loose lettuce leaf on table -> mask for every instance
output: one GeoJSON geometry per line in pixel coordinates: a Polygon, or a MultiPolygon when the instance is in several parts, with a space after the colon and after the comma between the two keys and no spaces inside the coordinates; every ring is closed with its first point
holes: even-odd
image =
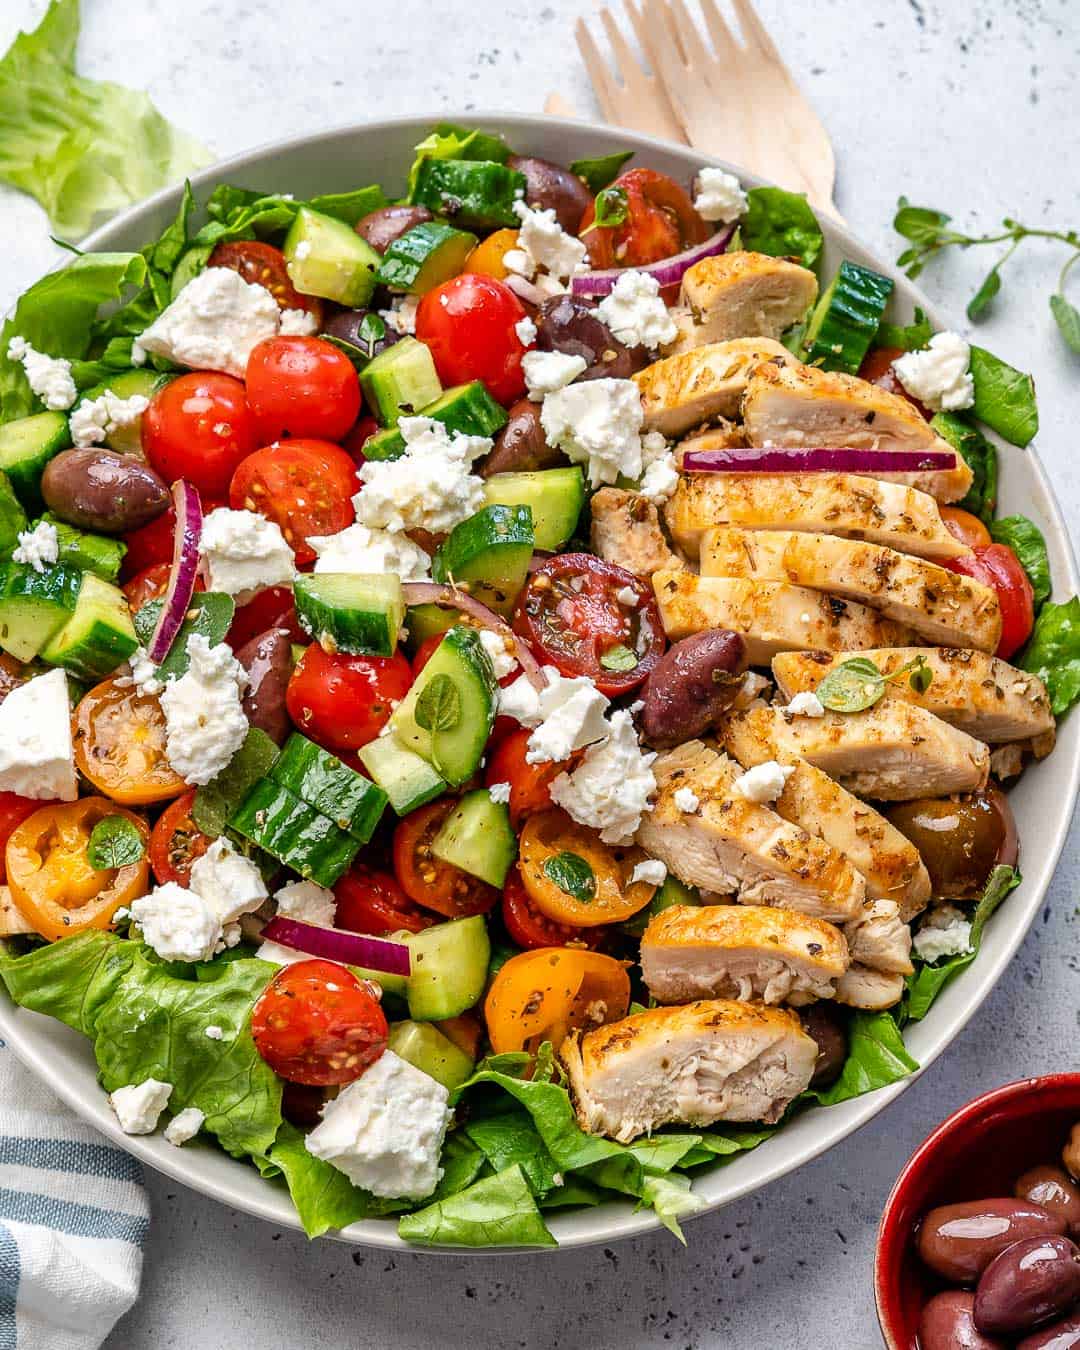
{"type": "Polygon", "coordinates": [[[544,1222],[521,1166],[514,1165],[492,1176],[483,1178],[456,1194],[436,1201],[399,1219],[398,1232],[404,1240],[423,1245],[455,1245],[473,1247],[500,1245],[535,1246],[553,1246],[557,1244],[544,1222]]]}
{"type": "Polygon", "coordinates": [[[1044,536],[1034,522],[1021,514],[988,521],[988,528],[993,539],[1010,547],[1015,552],[1031,583],[1034,594],[1034,602],[1037,610],[1048,598],[1051,592],[1051,580],[1048,554],[1044,536]]]}
{"type": "Polygon", "coordinates": [[[1063,604],[1048,602],[1044,604],[1037,618],[1032,636],[1018,663],[1021,669],[1039,676],[1046,686],[1054,715],[1059,718],[1080,699],[1080,597],[1075,596],[1063,604]]]}
{"type": "Polygon", "coordinates": [[[804,194],[796,194],[776,187],[753,188],[747,193],[748,211],[740,223],[742,248],[774,256],[793,257],[807,267],[812,267],[822,251],[824,239],[819,223],[804,194]]]}

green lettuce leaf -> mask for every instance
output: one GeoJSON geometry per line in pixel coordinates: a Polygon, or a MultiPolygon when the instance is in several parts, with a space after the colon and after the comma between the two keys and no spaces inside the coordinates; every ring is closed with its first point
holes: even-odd
{"type": "Polygon", "coordinates": [[[112,997],[134,962],[141,945],[100,930],[93,930],[36,949],[20,956],[0,957],[0,976],[12,1000],[18,1005],[54,1018],[86,1036],[93,1036],[101,1009],[112,997]]]}
{"type": "Polygon", "coordinates": [[[439,123],[415,148],[415,157],[408,176],[407,201],[413,201],[421,165],[428,159],[459,159],[505,163],[512,152],[501,138],[475,130],[449,123],[439,123]]]}
{"type": "Polygon", "coordinates": [[[993,539],[1010,547],[1016,554],[1032,584],[1036,609],[1049,598],[1051,591],[1050,567],[1044,535],[1030,519],[1021,514],[989,521],[988,528],[993,539]]]}
{"type": "Polygon", "coordinates": [[[641,1202],[652,1209],[661,1223],[685,1246],[685,1239],[678,1221],[680,1217],[698,1212],[705,1206],[705,1200],[691,1192],[691,1181],[689,1177],[677,1173],[665,1175],[649,1175],[645,1178],[641,1202]]]}
{"type": "Polygon", "coordinates": [[[1063,604],[1048,602],[1044,604],[1037,618],[1031,639],[1019,661],[1020,668],[1040,677],[1046,686],[1054,715],[1061,718],[1080,698],[1080,597],[1075,596],[1063,604]]]}
{"type": "Polygon", "coordinates": [[[631,150],[613,153],[603,157],[582,159],[572,162],[569,167],[571,172],[581,177],[594,195],[610,184],[619,174],[624,164],[633,157],[635,152],[631,150]]]}
{"type": "Polygon", "coordinates": [[[170,125],[145,94],[117,84],[83,78],[75,72],[75,55],[79,29],[79,0],[53,0],[40,25],[31,33],[21,33],[0,61],[0,179],[38,199],[59,235],[81,238],[99,215],[115,212],[184,177],[191,170],[209,162],[210,156],[198,142],[170,125]]]}
{"type": "Polygon", "coordinates": [[[773,187],[751,189],[747,194],[748,210],[740,225],[742,248],[774,256],[794,257],[806,267],[812,267],[823,249],[824,239],[819,223],[804,194],[797,194],[773,187]]]}
{"type": "Polygon", "coordinates": [[[423,1245],[453,1245],[473,1247],[499,1245],[536,1246],[555,1246],[556,1241],[545,1225],[522,1168],[514,1165],[492,1176],[483,1178],[456,1194],[434,1202],[399,1219],[398,1232],[404,1240],[423,1245]]]}
{"type": "Polygon", "coordinates": [[[933,327],[925,314],[920,308],[916,307],[912,324],[908,325],[896,325],[883,320],[880,324],[874,342],[874,347],[900,348],[905,351],[918,350],[927,346],[934,333],[933,327]]]}
{"type": "Polygon", "coordinates": [[[465,1127],[464,1134],[483,1154],[493,1171],[501,1172],[512,1166],[519,1165],[535,1195],[542,1196],[558,1185],[559,1169],[526,1110],[515,1110],[470,1121],[465,1127]]]}
{"type": "Polygon", "coordinates": [[[813,1100],[824,1106],[834,1105],[901,1080],[920,1067],[907,1051],[897,1022],[889,1012],[872,1013],[857,1011],[851,1020],[849,1028],[849,1052],[840,1076],[828,1089],[811,1089],[803,1094],[799,1101],[813,1100]]]}
{"type": "Polygon", "coordinates": [[[980,346],[972,346],[970,369],[975,389],[974,416],[1011,443],[1021,447],[1027,446],[1037,433],[1039,421],[1033,380],[1031,376],[1014,368],[980,346]]]}
{"type": "Polygon", "coordinates": [[[931,427],[954,448],[972,470],[973,480],[967,494],[958,505],[986,522],[992,520],[996,504],[998,481],[998,457],[996,447],[975,425],[962,415],[948,412],[939,412],[932,418],[931,427]]]}
{"type": "Polygon", "coordinates": [[[373,1197],[353,1185],[345,1174],[307,1151],[303,1133],[287,1122],[282,1124],[269,1154],[254,1159],[263,1177],[270,1179],[280,1176],[286,1183],[292,1200],[308,1237],[315,1238],[332,1229],[339,1229],[371,1215],[385,1212],[373,1197]]]}

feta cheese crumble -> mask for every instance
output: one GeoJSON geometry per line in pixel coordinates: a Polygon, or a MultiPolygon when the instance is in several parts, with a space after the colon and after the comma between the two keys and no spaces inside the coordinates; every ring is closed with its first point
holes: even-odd
{"type": "Polygon", "coordinates": [[[31,566],[37,573],[43,573],[47,565],[53,564],[58,560],[59,548],[56,526],[42,519],[32,529],[18,532],[17,545],[12,554],[12,560],[16,563],[31,566]]]}
{"type": "Polygon", "coordinates": [[[485,500],[483,480],[471,472],[472,462],[492,449],[491,439],[448,431],[443,424],[422,416],[402,418],[398,425],[406,446],[404,454],[394,461],[366,461],[357,472],[364,486],[353,498],[358,523],[372,528],[400,532],[410,529],[424,529],[433,533],[445,533],[481,508],[485,500]]]}
{"type": "Polygon", "coordinates": [[[278,335],[281,325],[281,311],[273,295],[265,287],[247,282],[230,268],[208,267],[185,285],[174,300],[139,337],[136,346],[140,351],[153,353],[188,368],[220,371],[243,379],[250,353],[261,340],[278,335]]]}
{"type": "Polygon", "coordinates": [[[774,801],[783,793],[787,779],[794,771],[795,766],[783,766],[773,759],[747,769],[733,784],[734,792],[748,801],[764,804],[774,801]]]}
{"type": "Polygon", "coordinates": [[[71,362],[63,358],[54,358],[37,351],[21,336],[13,336],[8,344],[7,353],[8,360],[21,363],[32,391],[50,411],[65,411],[73,405],[78,394],[71,373],[71,362]]]}
{"type": "Polygon", "coordinates": [[[160,699],[166,722],[166,752],[170,765],[190,785],[205,785],[225,767],[246,737],[249,722],[242,709],[242,693],[248,682],[246,672],[224,642],[211,647],[206,636],[195,633],[188,640],[189,668],[182,676],[166,684],[160,699]]]}
{"type": "Polygon", "coordinates": [[[308,543],[317,556],[314,568],[315,573],[397,574],[402,581],[425,580],[430,578],[431,557],[405,534],[381,529],[373,529],[361,524],[353,524],[333,536],[308,536],[308,543]]]}
{"type": "Polygon", "coordinates": [[[561,449],[574,462],[587,464],[590,484],[593,488],[612,483],[621,475],[637,480],[643,469],[641,431],[643,416],[638,387],[630,380],[604,378],[568,386],[545,397],[541,409],[541,423],[548,443],[561,449]]]}
{"type": "Polygon", "coordinates": [[[511,796],[511,785],[508,781],[492,784],[488,789],[489,797],[492,802],[498,804],[508,804],[511,796]]]}
{"type": "Polygon", "coordinates": [[[314,314],[302,308],[294,308],[281,311],[279,321],[279,335],[284,336],[310,336],[318,333],[319,325],[314,314]]]}
{"type": "Polygon", "coordinates": [[[678,330],[660,294],[659,281],[647,274],[631,269],[621,273],[610,293],[601,300],[596,309],[596,314],[607,326],[618,341],[628,347],[643,346],[652,351],[676,338],[678,330]]]}
{"type": "Polygon", "coordinates": [[[603,843],[624,844],[631,841],[656,789],[656,781],[651,766],[656,757],[654,752],[642,753],[630,714],[623,709],[612,713],[607,739],[589,747],[580,765],[570,774],[562,773],[551,783],[550,794],[553,802],[564,808],[576,822],[597,829],[603,843]]]}
{"type": "Polygon", "coordinates": [[[927,348],[907,353],[893,361],[893,370],[907,392],[926,406],[936,411],[957,411],[969,408],[974,404],[974,381],[969,369],[971,353],[970,345],[956,332],[944,331],[932,337],[927,348]]]}
{"type": "Polygon", "coordinates": [[[243,915],[257,909],[267,897],[268,893],[259,869],[251,860],[238,852],[227,838],[223,836],[215,840],[191,867],[189,886],[214,912],[222,925],[233,923],[243,915]]]}
{"type": "Polygon", "coordinates": [[[289,883],[274,893],[278,914],[295,920],[333,928],[336,916],[336,899],[333,892],[313,882],[304,880],[289,883]]]}
{"type": "Polygon", "coordinates": [[[210,1024],[205,1029],[204,1033],[207,1038],[218,1041],[222,1040],[224,1037],[223,1029],[218,1025],[214,1024],[210,1024]]]}
{"type": "Polygon", "coordinates": [[[793,696],[784,711],[792,716],[801,716],[815,719],[824,717],[826,709],[814,691],[802,691],[793,696]]]}
{"type": "Polygon", "coordinates": [[[695,209],[706,221],[730,224],[742,217],[748,209],[748,200],[737,177],[719,168],[705,167],[699,172],[696,182],[695,209]]]}
{"type": "Polygon", "coordinates": [[[919,930],[912,939],[912,949],[924,962],[933,963],[945,956],[960,955],[972,950],[970,939],[972,924],[958,907],[950,904],[939,904],[932,907],[924,916],[919,930]]]}
{"type": "Polygon", "coordinates": [[[156,678],[158,667],[150,658],[146,648],[139,646],[129,659],[131,670],[131,682],[142,695],[153,696],[159,694],[164,684],[156,678]]]}
{"type": "Polygon", "coordinates": [[[195,1107],[189,1107],[179,1112],[169,1123],[164,1130],[164,1137],[170,1144],[179,1147],[197,1135],[205,1120],[205,1113],[195,1107]]]}
{"type": "Polygon", "coordinates": [[[619,604],[628,608],[637,608],[639,598],[637,593],[631,586],[624,586],[615,591],[615,597],[619,604]]]}
{"type": "Polygon", "coordinates": [[[630,884],[644,882],[658,887],[663,885],[667,877],[668,870],[666,864],[659,860],[648,859],[635,865],[630,877],[630,884]]]}
{"type": "Polygon", "coordinates": [[[583,357],[555,351],[528,351],[522,359],[522,368],[530,401],[541,402],[547,396],[568,386],[587,369],[587,363],[583,357]]]}
{"type": "Polygon", "coordinates": [[[562,293],[570,277],[586,269],[587,247],[581,241],[565,232],[559,224],[553,208],[535,209],[518,199],[512,207],[521,224],[518,233],[516,247],[503,255],[503,263],[507,270],[532,282],[546,295],[562,293]]]}
{"type": "Polygon", "coordinates": [[[517,659],[508,649],[506,639],[500,634],[488,629],[481,629],[478,634],[480,642],[491,661],[496,680],[500,681],[514,671],[518,665],[517,659]]]}
{"type": "Polygon", "coordinates": [[[136,1135],[145,1135],[153,1132],[173,1090],[173,1084],[149,1078],[140,1083],[117,1088],[108,1098],[124,1133],[136,1135]]]}
{"type": "Polygon", "coordinates": [[[278,524],[252,511],[221,507],[210,512],[205,519],[198,549],[207,566],[210,590],[234,596],[239,605],[245,604],[263,589],[292,583],[296,575],[293,550],[286,541],[278,524]]]}
{"type": "Polygon", "coordinates": [[[163,960],[193,962],[211,960],[222,939],[221,919],[200,895],[174,882],[168,882],[151,890],[148,895],[132,901],[130,906],[131,916],[141,930],[143,939],[163,960]]]}
{"type": "Polygon", "coordinates": [[[586,676],[566,678],[550,667],[544,667],[549,683],[537,696],[537,723],[526,747],[526,762],[532,764],[566,759],[575,751],[607,736],[610,728],[604,717],[609,701],[586,676]]]}
{"type": "Polygon", "coordinates": [[[535,323],[531,317],[527,315],[515,324],[515,332],[521,345],[527,348],[532,347],[536,340],[538,331],[535,323]]]}
{"type": "Polygon", "coordinates": [[[673,800],[676,807],[682,814],[694,814],[700,807],[700,799],[696,793],[688,787],[681,787],[673,794],[673,800]]]}
{"type": "Polygon", "coordinates": [[[389,329],[401,336],[414,335],[416,330],[416,318],[420,297],[412,295],[406,295],[394,301],[389,309],[377,311],[389,329]]]}
{"type": "Polygon", "coordinates": [[[71,437],[74,447],[85,448],[102,443],[116,431],[135,425],[149,406],[149,401],[145,396],[136,394],[122,400],[110,391],[106,391],[96,399],[91,400],[83,399],[71,414],[69,422],[71,437]]]}
{"type": "Polygon", "coordinates": [[[74,801],[78,795],[71,729],[71,711],[65,671],[55,669],[15,687],[0,704],[0,790],[13,792],[32,799],[74,801]]]}
{"type": "Polygon", "coordinates": [[[663,505],[674,493],[678,485],[679,475],[674,455],[662,433],[654,431],[646,434],[641,439],[643,472],[638,489],[641,495],[658,507],[663,505]]]}

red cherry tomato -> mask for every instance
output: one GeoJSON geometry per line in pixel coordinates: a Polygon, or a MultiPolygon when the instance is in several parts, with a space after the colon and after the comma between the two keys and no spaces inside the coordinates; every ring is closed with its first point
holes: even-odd
{"type": "Polygon", "coordinates": [[[196,792],[194,788],[168,805],[152,828],[148,850],[150,863],[156,881],[160,886],[170,882],[187,885],[194,862],[206,852],[213,840],[198,828],[191,814],[196,792]]]}
{"type": "Polygon", "coordinates": [[[370,989],[345,966],[330,961],[313,959],[298,962],[280,969],[254,1006],[251,1019],[252,1036],[259,1054],[280,1077],[292,1082],[311,1085],[341,1084],[355,1080],[385,1051],[389,1031],[384,1013],[370,989]]]}
{"type": "Polygon", "coordinates": [[[526,350],[516,332],[516,326],[527,313],[517,296],[503,282],[487,276],[466,272],[429,291],[420,302],[416,317],[416,336],[430,348],[440,380],[448,387],[480,379],[495,400],[506,405],[523,395],[525,387],[521,361],[526,350]]]}
{"type": "Polygon", "coordinates": [[[49,804],[47,801],[25,798],[12,792],[0,792],[0,884],[6,880],[6,871],[4,855],[8,838],[19,825],[37,810],[49,804]]]}
{"type": "Polygon", "coordinates": [[[237,272],[248,283],[260,285],[271,292],[281,309],[302,309],[312,314],[321,325],[323,314],[323,303],[318,297],[303,295],[294,288],[289,277],[285,258],[281,250],[262,241],[236,241],[217,245],[206,264],[210,267],[223,267],[237,272]]]}
{"type": "MultiPolygon", "coordinates": [[[[130,608],[133,613],[148,601],[160,598],[165,594],[171,572],[171,562],[161,562],[145,569],[122,586],[130,608]]],[[[194,590],[199,591],[205,590],[205,583],[200,575],[195,578],[194,590]]]]}
{"type": "Polygon", "coordinates": [[[973,514],[957,507],[943,506],[939,508],[941,517],[948,530],[959,540],[973,550],[989,547],[992,541],[989,531],[983,521],[973,514]]]}
{"type": "Polygon", "coordinates": [[[530,897],[521,879],[519,867],[514,865],[507,876],[502,899],[502,919],[509,935],[518,946],[528,949],[574,945],[593,947],[599,943],[603,930],[569,926],[550,919],[540,911],[530,897]]]}
{"type": "Polygon", "coordinates": [[[454,798],[445,798],[420,808],[401,820],[395,830],[393,841],[393,864],[396,877],[407,897],[417,904],[450,918],[458,918],[486,912],[498,901],[499,893],[495,888],[456,867],[435,858],[431,846],[444,820],[457,803],[454,798]]]}
{"type": "Polygon", "coordinates": [[[683,188],[668,176],[651,169],[632,169],[616,178],[610,187],[625,194],[626,221],[617,226],[591,228],[595,220],[595,206],[591,204],[583,215],[579,234],[588,247],[592,268],[635,267],[662,260],[708,238],[712,229],[697,213],[690,198],[683,188]]]}
{"type": "Polygon", "coordinates": [[[330,655],[316,642],[307,648],[293,673],[286,693],[286,706],[293,723],[306,736],[333,751],[354,751],[372,741],[389,719],[394,707],[407,693],[412,683],[412,674],[406,657],[398,651],[393,657],[330,655]]]}
{"type": "Polygon", "coordinates": [[[354,462],[342,448],[325,440],[296,439],[269,445],[248,456],[236,470],[228,490],[231,507],[255,511],[279,525],[287,542],[294,550],[298,564],[313,562],[316,555],[306,542],[307,537],[336,534],[354,521],[352,498],[358,487],[354,462]]]}
{"type": "Polygon", "coordinates": [[[357,863],[333,887],[337,902],[336,926],[352,931],[379,936],[398,931],[419,932],[435,923],[434,919],[409,900],[394,877],[388,872],[378,871],[357,863]]]}
{"type": "Polygon", "coordinates": [[[527,728],[519,728],[510,732],[489,752],[485,775],[485,785],[489,787],[498,783],[511,783],[509,810],[511,822],[515,829],[530,814],[551,809],[550,785],[558,775],[569,768],[571,760],[531,764],[526,762],[526,748],[532,732],[527,728]]]}
{"type": "Polygon", "coordinates": [[[1002,543],[993,543],[987,547],[976,550],[973,556],[946,560],[945,565],[954,571],[971,577],[997,590],[1002,618],[1002,633],[996,655],[1006,661],[1021,648],[1030,636],[1034,623],[1034,594],[1030,580],[1012,549],[1002,543]]]}
{"type": "MultiPolygon", "coordinates": [[[[163,514],[139,529],[126,533],[123,537],[126,549],[120,574],[127,580],[134,579],[137,575],[158,564],[170,564],[173,553],[175,529],[175,512],[171,505],[163,514]]],[[[203,497],[202,504],[204,515],[224,504],[224,500],[203,497]]]]}
{"type": "Polygon", "coordinates": [[[261,440],[268,442],[285,436],[310,437],[336,441],[351,429],[359,416],[361,405],[360,383],[355,369],[345,354],[330,343],[312,336],[277,336],[258,343],[250,354],[245,377],[248,404],[254,414],[261,440]]]}
{"type": "Polygon", "coordinates": [[[880,347],[868,352],[861,365],[858,373],[861,378],[889,392],[904,398],[928,421],[933,417],[933,412],[908,392],[899,379],[893,367],[895,360],[905,354],[902,348],[880,347]]]}
{"type": "Polygon", "coordinates": [[[364,445],[379,429],[376,419],[369,415],[364,415],[341,441],[342,446],[358,466],[363,464],[366,458],[363,452],[364,445]]]}
{"type": "Polygon", "coordinates": [[[168,484],[183,477],[207,497],[221,499],[227,494],[233,474],[240,462],[260,444],[254,418],[246,401],[244,383],[226,374],[199,372],[177,377],[153,396],[142,420],[142,447],[150,464],[168,484]]]}
{"type": "Polygon", "coordinates": [[[226,639],[235,652],[250,640],[272,628],[282,628],[287,630],[291,641],[307,646],[311,638],[300,628],[293,602],[293,593],[289,587],[273,587],[260,592],[248,603],[237,608],[226,639]]]}

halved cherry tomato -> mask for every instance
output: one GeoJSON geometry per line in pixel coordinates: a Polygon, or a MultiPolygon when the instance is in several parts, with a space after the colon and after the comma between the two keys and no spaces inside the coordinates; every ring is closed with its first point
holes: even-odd
{"type": "Polygon", "coordinates": [[[434,1024],[442,1033],[475,1062],[480,1056],[480,1045],[484,1029],[478,1013],[470,1011],[453,1018],[438,1021],[434,1024]]]}
{"type": "Polygon", "coordinates": [[[321,325],[323,314],[323,304],[318,298],[300,293],[293,286],[288,274],[286,261],[281,250],[265,242],[244,240],[218,244],[208,260],[207,267],[221,267],[236,271],[247,283],[260,285],[269,290],[282,310],[301,309],[311,313],[321,325]]]}
{"type": "Polygon", "coordinates": [[[522,880],[531,900],[544,915],[555,922],[581,928],[623,921],[648,905],[657,887],[647,882],[629,882],[633,868],[647,856],[638,848],[605,845],[595,832],[578,825],[562,810],[552,810],[528,817],[520,837],[520,869],[522,880]]]}
{"type": "Polygon", "coordinates": [[[400,931],[419,932],[435,923],[435,919],[411,902],[392,875],[356,863],[333,887],[337,905],[335,926],[351,931],[378,936],[400,931]]]}
{"type": "Polygon", "coordinates": [[[282,628],[288,631],[291,642],[307,645],[311,640],[299,625],[293,601],[293,593],[290,587],[272,587],[260,592],[244,605],[237,607],[225,641],[236,651],[252,638],[272,628],[282,628]]]}
{"type": "Polygon", "coordinates": [[[572,1028],[590,1028],[621,1019],[629,1008],[630,986],[626,968],[616,959],[587,950],[549,947],[521,953],[504,963],[493,979],[483,1006],[491,1046],[496,1053],[526,1050],[532,1053],[546,1040],[557,1049],[572,1028]]]}
{"type": "Polygon", "coordinates": [[[134,687],[113,676],[87,691],[76,708],[73,728],[75,760],[79,771],[104,794],[125,805],[141,805],[172,799],[185,791],[188,785],[170,766],[166,754],[166,720],[157,698],[141,693],[134,687]]]}
{"type": "Polygon", "coordinates": [[[314,959],[297,962],[279,970],[253,1008],[250,1029],[259,1054],[279,1076],[291,1082],[312,1085],[343,1084],[357,1079],[386,1049],[388,1030],[387,1020],[369,985],[357,978],[347,967],[330,961],[314,959]]]}
{"type": "MultiPolygon", "coordinates": [[[[126,533],[123,538],[126,549],[121,568],[121,575],[126,580],[131,580],[151,567],[171,563],[174,547],[175,525],[175,512],[171,504],[163,514],[139,529],[126,533]]],[[[226,503],[222,500],[202,496],[203,515],[226,503]]]]}
{"type": "Polygon", "coordinates": [[[0,651],[0,703],[14,689],[25,682],[33,676],[33,670],[6,653],[0,651]]]}
{"type": "Polygon", "coordinates": [[[490,276],[501,281],[510,274],[503,261],[505,254],[518,247],[518,231],[513,228],[504,228],[495,231],[475,247],[466,258],[465,272],[490,276]]]}
{"type": "Polygon", "coordinates": [[[712,229],[698,214],[685,190],[668,176],[650,169],[638,168],[619,175],[610,186],[625,195],[626,219],[621,225],[591,228],[595,220],[595,205],[589,205],[583,216],[578,234],[588,246],[592,268],[635,267],[662,260],[708,238],[712,229]]]}
{"type": "Polygon", "coordinates": [[[243,382],[225,373],[197,372],[180,376],[153,395],[142,419],[142,446],[149,462],[167,484],[183,477],[207,497],[220,499],[225,496],[237,466],[258,447],[259,439],[253,414],[247,404],[243,382]]]}
{"type": "Polygon", "coordinates": [[[505,736],[489,754],[485,774],[485,786],[500,783],[510,783],[509,811],[511,823],[516,829],[527,816],[551,809],[550,785],[558,775],[569,768],[571,761],[554,761],[532,764],[526,762],[526,751],[531,732],[528,728],[518,728],[505,736]]]}
{"type": "Polygon", "coordinates": [[[985,524],[976,515],[957,507],[942,505],[939,509],[943,522],[952,534],[971,549],[976,550],[988,547],[992,542],[992,538],[985,524]]]}
{"type": "Polygon", "coordinates": [[[454,798],[445,798],[422,807],[406,816],[396,827],[393,839],[393,864],[396,877],[406,895],[417,904],[450,918],[458,918],[486,912],[498,901],[499,893],[495,888],[463,871],[436,858],[432,851],[432,844],[443,822],[457,803],[454,798]]]}
{"type": "Polygon", "coordinates": [[[3,855],[7,842],[15,828],[36,811],[42,808],[46,803],[39,799],[26,798],[12,792],[1,792],[0,797],[0,883],[5,880],[5,865],[3,855]]]}
{"type": "MultiPolygon", "coordinates": [[[[171,569],[171,562],[161,562],[145,569],[126,583],[122,587],[130,608],[133,613],[150,600],[161,598],[167,590],[171,569]]],[[[205,591],[205,583],[202,577],[197,575],[194,584],[195,591],[205,591]]]]}
{"type": "Polygon", "coordinates": [[[228,490],[231,507],[255,511],[279,525],[299,564],[313,562],[317,554],[306,542],[309,536],[336,534],[354,521],[352,498],[358,487],[354,462],[344,450],[327,440],[296,439],[267,446],[248,456],[236,470],[228,490]]]}
{"type": "Polygon", "coordinates": [[[412,674],[407,659],[400,651],[391,657],[330,655],[317,643],[311,643],[294,670],[286,694],[286,704],[290,719],[304,735],[335,752],[356,750],[375,739],[389,719],[394,707],[407,693],[412,683],[412,674]]]}
{"type": "Polygon", "coordinates": [[[533,902],[521,879],[519,867],[515,865],[510,870],[503,890],[502,907],[502,918],[508,933],[516,944],[525,948],[572,946],[594,946],[604,933],[602,928],[589,929],[558,923],[548,918],[533,902]]]}
{"type": "Polygon", "coordinates": [[[359,467],[365,462],[365,456],[363,450],[367,441],[380,430],[378,424],[374,417],[366,415],[360,418],[355,425],[341,440],[342,447],[359,467]]]}
{"type": "Polygon", "coordinates": [[[149,850],[150,864],[156,881],[160,886],[170,882],[187,885],[194,862],[206,852],[213,840],[199,829],[192,816],[192,807],[197,791],[193,789],[174,800],[162,813],[151,831],[149,850]]]}
{"type": "Polygon", "coordinates": [[[945,566],[956,572],[972,577],[995,589],[998,596],[1002,619],[1002,633],[996,655],[1006,661],[1025,644],[1032,631],[1034,623],[1034,592],[1030,581],[1012,548],[1000,543],[992,543],[987,547],[977,549],[973,555],[945,560],[945,566]]]}
{"type": "Polygon", "coordinates": [[[17,825],[8,839],[5,851],[7,879],[15,905],[40,935],[54,941],[91,928],[107,928],[116,909],[146,893],[150,866],[145,855],[138,861],[118,868],[96,869],[90,864],[87,849],[93,827],[107,817],[120,816],[134,824],[146,843],[150,831],[144,819],[101,797],[92,797],[42,807],[17,825]]]}
{"type": "Polygon", "coordinates": [[[569,553],[549,558],[532,573],[515,606],[513,628],[548,662],[566,676],[590,676],[602,692],[610,696],[626,693],[642,682],[657,663],[664,650],[664,629],[651,586],[625,569],[587,553],[569,553]],[[631,591],[637,602],[630,607],[617,598],[620,591],[631,591]]]}
{"type": "Polygon", "coordinates": [[[928,421],[932,418],[933,412],[907,391],[894,370],[894,361],[905,354],[903,349],[892,347],[879,347],[868,352],[859,369],[858,375],[865,380],[886,391],[904,398],[928,421]]]}
{"type": "Polygon", "coordinates": [[[525,389],[522,361],[525,351],[515,328],[527,312],[512,290],[496,278],[466,272],[428,291],[421,300],[416,314],[416,336],[430,348],[440,380],[447,387],[482,379],[493,399],[507,405],[522,395],[525,389]]]}
{"type": "Polygon", "coordinates": [[[346,434],[355,423],[361,410],[361,392],[356,370],[344,352],[323,339],[310,336],[283,335],[262,340],[250,353],[245,378],[248,404],[254,414],[261,439],[266,443],[284,436],[318,438],[335,441],[346,434]]]}
{"type": "Polygon", "coordinates": [[[430,636],[422,641],[417,648],[412,658],[411,665],[414,680],[417,678],[441,643],[445,634],[439,633],[430,636]]]}

